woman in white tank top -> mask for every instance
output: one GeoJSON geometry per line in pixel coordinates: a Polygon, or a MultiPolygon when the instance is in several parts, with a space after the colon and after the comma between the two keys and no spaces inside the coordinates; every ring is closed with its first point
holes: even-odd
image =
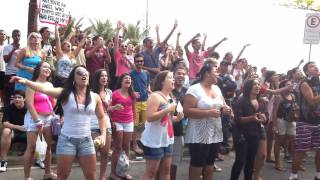
{"type": "Polygon", "coordinates": [[[91,116],[95,113],[98,119],[101,135],[97,137],[101,141],[100,145],[104,146],[106,138],[106,130],[105,115],[101,99],[98,95],[90,91],[89,84],[89,73],[84,66],[76,66],[71,72],[69,77],[66,82],[64,87],[52,88],[48,88],[39,83],[30,81],[24,78],[16,76],[12,77],[11,81],[24,84],[32,89],[46,94],[58,98],[58,103],[61,103],[64,111],[64,124],[61,131],[57,145],[58,165],[57,169],[58,179],[62,180],[67,179],[70,173],[74,158],[78,159],[84,175],[86,179],[96,179],[96,157],[93,142],[91,138],[90,124],[91,116]]]}

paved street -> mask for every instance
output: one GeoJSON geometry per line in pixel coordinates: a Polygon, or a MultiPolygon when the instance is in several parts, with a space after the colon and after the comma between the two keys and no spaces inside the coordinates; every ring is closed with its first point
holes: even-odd
{"type": "MultiPolygon", "coordinates": [[[[273,169],[273,164],[265,164],[262,175],[262,179],[267,180],[286,180],[288,176],[289,172],[288,170],[285,172],[280,172],[273,169]]],[[[230,176],[230,173],[233,161],[233,154],[229,154],[231,155],[225,157],[225,161],[216,163],[224,170],[221,172],[215,172],[214,179],[219,180],[228,180],[230,176]]],[[[0,180],[19,180],[23,179],[23,168],[21,165],[14,167],[9,167],[9,170],[5,173],[0,173],[0,180]]],[[[306,172],[302,172],[299,174],[300,180],[311,180],[314,178],[315,170],[313,162],[313,156],[311,152],[309,157],[306,159],[305,166],[307,170],[306,172]]],[[[131,166],[130,174],[137,180],[141,179],[142,175],[144,171],[144,165],[145,165],[143,161],[132,161],[131,166]]],[[[188,166],[189,160],[187,156],[181,165],[178,170],[178,180],[188,180],[188,166]]],[[[71,176],[68,178],[71,180],[80,180],[84,179],[80,167],[76,164],[73,165],[71,176]]],[[[32,177],[36,180],[40,180],[44,172],[44,171],[38,168],[34,168],[32,171],[32,177]]],[[[284,163],[287,169],[291,168],[289,163],[284,163]]],[[[110,164],[108,167],[108,173],[110,168],[110,164]]]]}

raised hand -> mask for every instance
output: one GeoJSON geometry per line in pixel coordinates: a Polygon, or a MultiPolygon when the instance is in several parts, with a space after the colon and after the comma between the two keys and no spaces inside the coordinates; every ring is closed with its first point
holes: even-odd
{"type": "Polygon", "coordinates": [[[174,28],[177,28],[178,26],[178,21],[176,19],[174,23],[174,28]]]}

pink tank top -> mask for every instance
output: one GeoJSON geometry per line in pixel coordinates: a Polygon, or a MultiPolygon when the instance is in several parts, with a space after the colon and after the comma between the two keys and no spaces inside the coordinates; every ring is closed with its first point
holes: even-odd
{"type": "Polygon", "coordinates": [[[34,97],[34,105],[36,112],[41,113],[48,114],[46,113],[51,113],[53,110],[53,98],[45,94],[39,92],[35,92],[34,97]]]}

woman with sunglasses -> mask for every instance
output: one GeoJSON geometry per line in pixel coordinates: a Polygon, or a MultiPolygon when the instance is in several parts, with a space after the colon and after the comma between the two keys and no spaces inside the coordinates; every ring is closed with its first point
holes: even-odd
{"type": "Polygon", "coordinates": [[[78,45],[76,49],[72,52],[72,46],[70,42],[68,41],[64,41],[61,45],[61,41],[59,33],[57,23],[55,26],[55,35],[56,51],[56,55],[57,63],[55,76],[53,82],[54,86],[57,87],[63,87],[63,86],[71,71],[76,64],[76,60],[75,59],[86,42],[87,33],[86,32],[84,37],[78,45]]]}
{"type": "MultiPolygon", "coordinates": [[[[26,150],[24,154],[24,175],[26,180],[31,179],[30,176],[32,160],[35,152],[37,137],[43,135],[45,142],[46,140],[47,146],[46,153],[44,162],[45,166],[45,174],[42,179],[56,179],[57,175],[51,172],[51,162],[52,158],[51,145],[52,144],[51,121],[55,101],[52,97],[42,93],[34,90],[30,88],[27,88],[26,93],[26,102],[28,111],[25,116],[24,121],[24,126],[27,132],[27,146],[26,150]]],[[[36,82],[40,84],[46,88],[54,88],[50,81],[51,79],[51,72],[50,64],[43,61],[36,66],[33,73],[32,82],[36,82]]]]}
{"type": "MultiPolygon", "coordinates": [[[[22,49],[21,50],[18,55],[16,61],[15,65],[18,69],[16,75],[26,79],[31,80],[34,69],[45,57],[45,53],[41,50],[41,35],[37,33],[33,32],[28,36],[27,45],[27,47],[22,49]]],[[[16,82],[15,86],[15,90],[19,90],[26,91],[26,86],[22,84],[16,82]]]]}
{"type": "Polygon", "coordinates": [[[40,83],[27,80],[27,79],[16,76],[12,77],[11,81],[20,83],[26,85],[36,91],[58,98],[57,103],[60,103],[63,109],[64,119],[64,124],[61,130],[58,140],[56,152],[58,161],[57,169],[58,179],[63,180],[67,179],[71,171],[73,160],[77,158],[82,169],[85,179],[96,179],[96,158],[94,146],[91,136],[90,124],[91,116],[95,113],[97,116],[101,135],[97,137],[101,142],[101,146],[104,146],[106,138],[106,130],[105,115],[101,99],[97,94],[90,91],[89,84],[89,73],[83,65],[74,67],[65,83],[64,87],[49,88],[40,83]]]}

